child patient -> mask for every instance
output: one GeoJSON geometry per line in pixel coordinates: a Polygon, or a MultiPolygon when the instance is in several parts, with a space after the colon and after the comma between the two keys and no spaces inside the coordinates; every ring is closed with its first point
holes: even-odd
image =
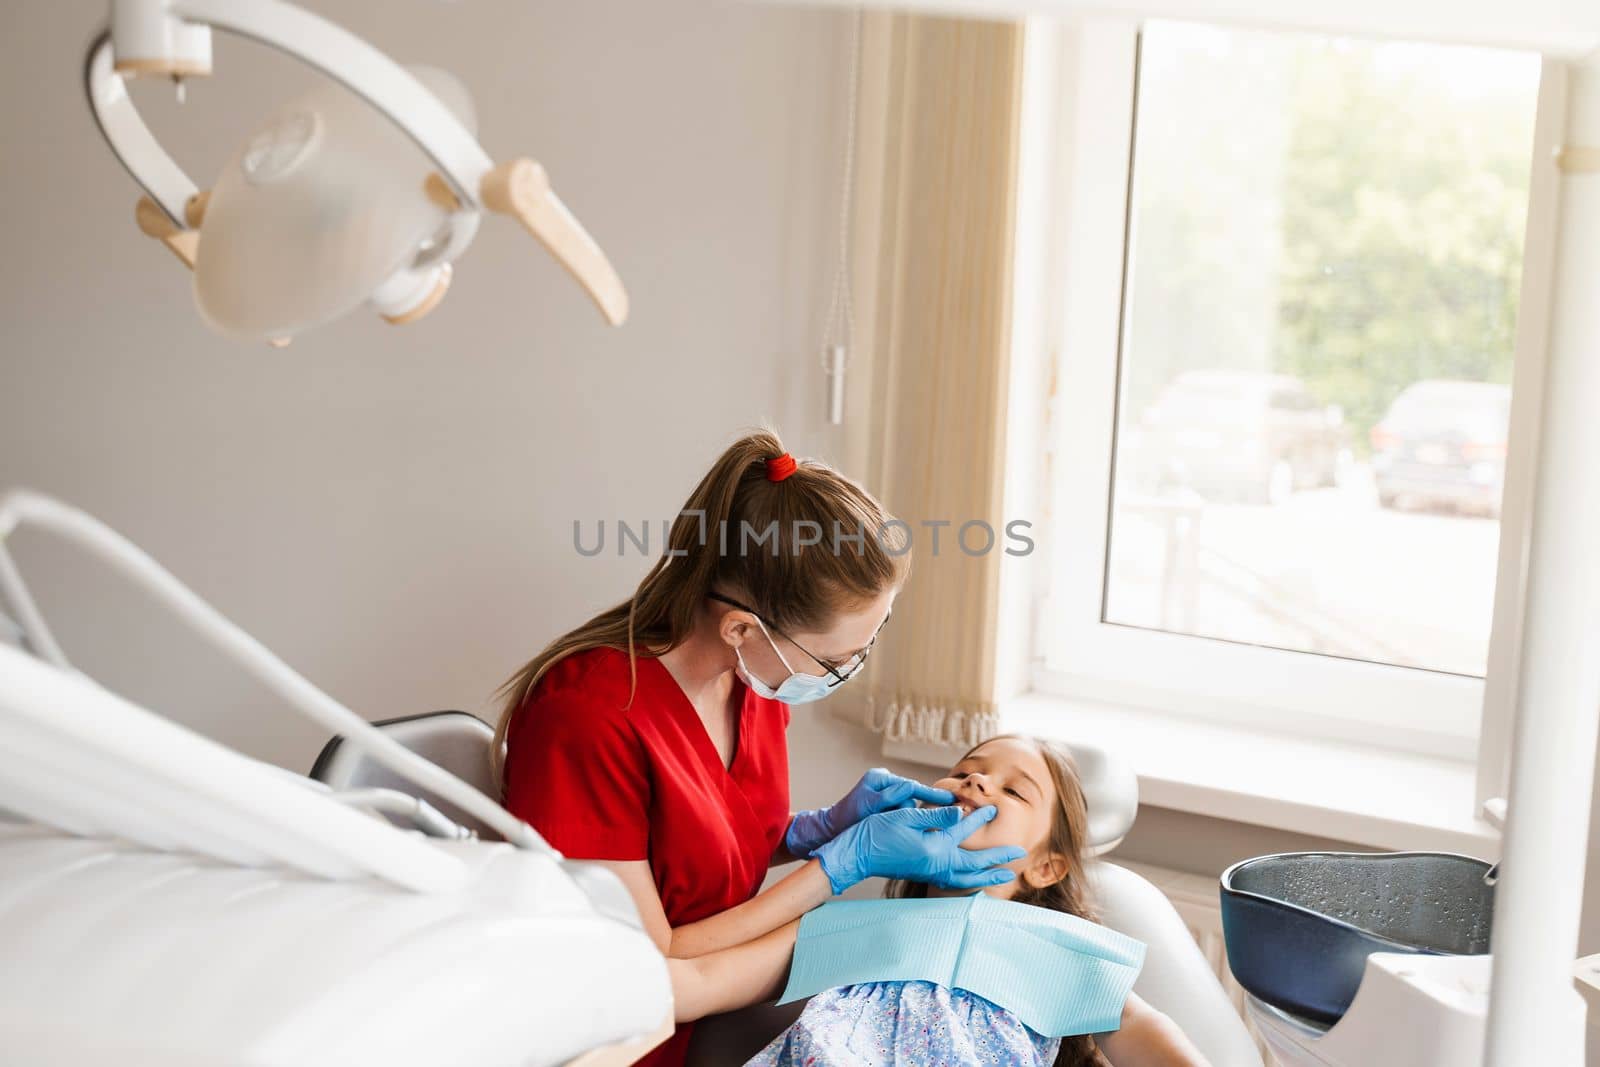
{"type": "MultiPolygon", "coordinates": [[[[1137,1067],[1207,1067],[1206,1061],[1170,1019],[1130,992],[1117,1031],[1053,1039],[1032,1031],[1012,1013],[969,992],[921,981],[886,981],[834,988],[812,997],[798,1020],[749,1062],[760,1067],[790,1067],[853,1064],[990,1064],[1137,1067]]],[[[996,817],[962,844],[967,849],[1016,844],[1027,852],[1009,866],[1016,879],[981,891],[993,896],[1095,920],[1083,867],[1088,815],[1073,759],[1064,747],[1031,738],[1002,735],[973,748],[936,785],[952,792],[965,812],[993,805],[996,817]]],[[[753,941],[693,959],[669,960],[679,1022],[775,998],[786,977],[799,923],[795,921],[753,941]]],[[[947,890],[916,883],[891,882],[889,896],[967,896],[974,890],[947,890]]]]}

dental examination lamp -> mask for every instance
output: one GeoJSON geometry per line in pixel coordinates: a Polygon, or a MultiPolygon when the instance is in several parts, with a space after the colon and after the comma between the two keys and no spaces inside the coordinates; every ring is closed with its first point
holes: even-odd
{"type": "Polygon", "coordinates": [[[403,68],[358,37],[282,0],[112,0],[110,25],[91,45],[84,72],[90,107],[111,149],[144,191],[134,213],[141,231],[161,241],[192,270],[196,304],[206,322],[225,336],[284,344],[298,332],[331,321],[366,301],[391,324],[415,321],[438,304],[451,281],[452,265],[470,245],[485,210],[515,217],[586,290],[608,322],[619,326],[628,314],[628,294],[602,250],[553,192],[543,167],[528,158],[495,163],[476,140],[473,107],[465,89],[449,74],[429,68],[403,68]],[[210,74],[213,27],[269,45],[334,79],[296,99],[256,127],[230,157],[213,186],[203,192],[160,146],[137,112],[123,79],[145,75],[182,79],[210,74]]]}

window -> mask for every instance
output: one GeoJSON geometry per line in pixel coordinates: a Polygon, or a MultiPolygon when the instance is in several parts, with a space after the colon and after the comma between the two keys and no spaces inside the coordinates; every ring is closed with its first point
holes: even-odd
{"type": "Polygon", "coordinates": [[[1080,77],[1062,109],[1066,140],[1055,208],[1064,214],[1052,469],[1047,505],[1051,578],[1037,628],[1035,688],[1254,721],[1278,729],[1370,741],[1376,730],[1398,747],[1471,758],[1480,714],[1498,560],[1499,518],[1506,476],[1517,315],[1541,64],[1533,54],[1239,30],[1165,21],[1068,35],[1069,65],[1080,77]]]}
{"type": "Polygon", "coordinates": [[[1482,677],[1488,640],[1509,412],[1509,387],[1538,72],[1532,57],[1454,48],[1365,43],[1155,23],[1144,28],[1140,57],[1125,331],[1122,345],[1106,621],[1482,677]]]}

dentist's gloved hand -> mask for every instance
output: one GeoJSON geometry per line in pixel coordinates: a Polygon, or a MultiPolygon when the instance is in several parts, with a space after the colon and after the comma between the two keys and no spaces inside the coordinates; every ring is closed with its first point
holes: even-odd
{"type": "Polygon", "coordinates": [[[994,818],[998,810],[992,806],[980,807],[964,817],[957,806],[930,808],[906,808],[870,815],[845,830],[814,852],[836,895],[865,878],[877,876],[928,882],[950,888],[974,888],[997,885],[1014,879],[1013,872],[995,867],[1024,857],[1025,850],[1011,845],[975,850],[961,849],[960,843],[994,818]]]}
{"type": "Polygon", "coordinates": [[[908,807],[920,802],[942,805],[954,804],[954,796],[949,791],[928,786],[914,780],[902,777],[882,768],[873,768],[866,773],[844,798],[830,806],[795,814],[785,834],[784,843],[789,854],[797,858],[810,858],[815,850],[867,816],[877,813],[908,807]]]}

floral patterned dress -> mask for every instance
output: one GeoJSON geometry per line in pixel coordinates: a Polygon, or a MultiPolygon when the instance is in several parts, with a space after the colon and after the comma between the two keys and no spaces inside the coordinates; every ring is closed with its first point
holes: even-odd
{"type": "Polygon", "coordinates": [[[1011,1013],[972,993],[922,981],[889,981],[832,988],[811,998],[799,1019],[750,1061],[746,1067],[919,1067],[923,1065],[1045,1067],[1053,1063],[1060,1040],[1034,1033],[1011,1013]]]}

